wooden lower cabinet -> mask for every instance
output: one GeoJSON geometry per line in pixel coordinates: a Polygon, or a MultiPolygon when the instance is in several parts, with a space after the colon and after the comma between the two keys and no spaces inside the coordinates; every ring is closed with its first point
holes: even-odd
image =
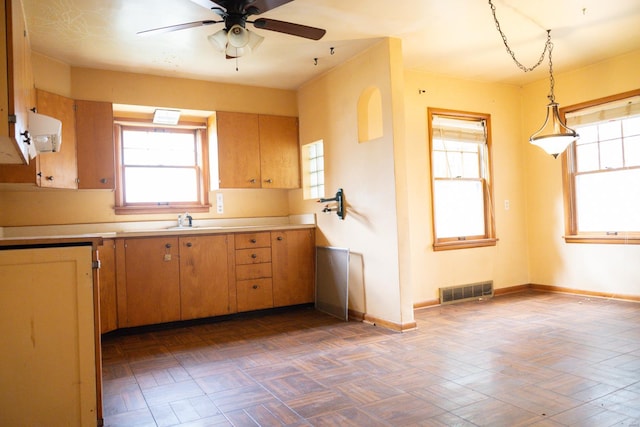
{"type": "Polygon", "coordinates": [[[259,232],[257,233],[239,233],[235,235],[235,258],[237,303],[238,311],[240,312],[264,309],[273,307],[271,245],[269,232],[259,232]]]}
{"type": "Polygon", "coordinates": [[[229,262],[234,258],[228,254],[228,235],[213,235],[211,236],[184,236],[179,238],[180,250],[180,297],[181,319],[186,320],[228,314],[236,311],[234,278],[230,283],[229,262]]]}
{"type": "Polygon", "coordinates": [[[102,334],[118,329],[116,290],[115,252],[115,239],[104,239],[102,245],[98,247],[98,258],[100,261],[100,268],[98,271],[98,281],[100,301],[100,331],[102,334]]]}
{"type": "Polygon", "coordinates": [[[275,307],[309,303],[314,302],[315,292],[315,235],[313,229],[304,229],[300,230],[271,231],[272,274],[273,282],[273,303],[275,307]]]}
{"type": "MultiPolygon", "coordinates": [[[[122,328],[209,317],[268,308],[310,303],[314,302],[315,250],[314,229],[289,230],[205,235],[190,235],[115,239],[115,255],[117,302],[117,327],[122,328]]],[[[100,307],[103,314],[103,331],[112,330],[110,307],[100,307]]],[[[108,305],[111,297],[105,287],[103,301],[108,305]]]]}
{"type": "Polygon", "coordinates": [[[118,322],[120,327],[129,327],[177,321],[181,319],[180,306],[180,290],[179,249],[177,237],[153,237],[149,238],[135,238],[119,240],[116,245],[117,259],[118,322]]]}

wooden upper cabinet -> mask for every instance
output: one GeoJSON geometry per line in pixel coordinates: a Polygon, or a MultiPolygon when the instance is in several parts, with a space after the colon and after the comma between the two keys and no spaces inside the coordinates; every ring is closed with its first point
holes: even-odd
{"type": "Polygon", "coordinates": [[[300,187],[299,154],[298,131],[298,121],[296,117],[259,115],[261,176],[263,188],[276,188],[291,189],[300,187]]]}
{"type": "Polygon", "coordinates": [[[28,145],[23,142],[25,138],[21,135],[27,128],[28,121],[27,116],[29,109],[35,106],[30,44],[28,39],[21,0],[4,0],[0,9],[0,19],[4,24],[7,31],[0,32],[0,64],[0,78],[3,82],[4,89],[0,90],[0,163],[7,164],[25,164],[29,163],[28,145]]]}
{"type": "Polygon", "coordinates": [[[272,188],[287,189],[300,187],[298,128],[297,117],[291,117],[225,112],[217,112],[218,161],[220,188],[272,188]]]}
{"type": "Polygon", "coordinates": [[[59,152],[38,154],[37,180],[40,187],[77,189],[77,167],[74,100],[55,94],[40,90],[36,90],[38,113],[53,117],[62,121],[62,138],[59,152]]]}
{"type": "Polygon", "coordinates": [[[218,158],[220,188],[260,188],[260,146],[259,123],[258,114],[253,114],[226,112],[217,112],[218,158]]]}
{"type": "Polygon", "coordinates": [[[0,183],[21,183],[34,184],[42,187],[80,189],[104,189],[113,190],[115,186],[115,151],[113,135],[113,112],[111,103],[93,101],[75,100],[37,89],[37,112],[62,120],[62,144],[59,153],[41,153],[27,165],[9,164],[0,164],[0,183]]]}
{"type": "Polygon", "coordinates": [[[106,189],[113,190],[115,186],[115,158],[113,132],[113,113],[112,104],[107,102],[76,100],[75,120],[77,151],[78,189],[106,189]]]}

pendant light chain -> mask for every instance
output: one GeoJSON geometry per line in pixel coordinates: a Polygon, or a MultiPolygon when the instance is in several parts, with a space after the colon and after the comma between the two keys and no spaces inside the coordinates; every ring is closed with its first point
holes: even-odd
{"type": "Polygon", "coordinates": [[[529,72],[532,71],[540,65],[544,59],[544,58],[548,49],[549,51],[549,56],[551,60],[551,52],[552,46],[550,34],[551,30],[547,30],[547,40],[545,44],[544,49],[537,63],[531,67],[527,67],[521,63],[516,59],[515,54],[509,46],[508,43],[507,38],[503,31],[502,31],[496,15],[496,10],[495,6],[491,0],[487,0],[491,8],[494,20],[496,27],[500,34],[507,51],[510,55],[518,67],[525,72],[529,72]]]}
{"type": "Polygon", "coordinates": [[[551,103],[555,103],[554,88],[555,84],[555,80],[553,74],[553,66],[552,59],[553,43],[551,42],[550,31],[552,30],[547,30],[548,35],[546,45],[548,47],[549,55],[548,53],[549,58],[549,62],[550,84],[550,91],[548,97],[551,103]]]}

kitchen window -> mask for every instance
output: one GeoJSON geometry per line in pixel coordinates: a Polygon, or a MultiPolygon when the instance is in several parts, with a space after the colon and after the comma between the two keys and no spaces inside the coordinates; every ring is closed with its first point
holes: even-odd
{"type": "Polygon", "coordinates": [[[116,198],[116,213],[121,213],[196,212],[207,211],[209,207],[208,198],[208,165],[206,152],[206,126],[188,126],[170,127],[144,126],[128,124],[116,124],[118,179],[116,198]]]}
{"type": "Polygon", "coordinates": [[[303,181],[304,199],[310,199],[321,198],[325,196],[324,177],[324,152],[323,141],[318,141],[313,143],[307,144],[302,147],[303,162],[303,181]]]}
{"type": "Polygon", "coordinates": [[[640,149],[640,90],[562,109],[568,125],[576,130],[580,136],[563,154],[566,241],[577,243],[640,243],[640,149]]]}
{"type": "Polygon", "coordinates": [[[434,250],[458,249],[485,246],[496,245],[493,209],[491,161],[490,115],[428,108],[429,139],[430,143],[434,250]]]}

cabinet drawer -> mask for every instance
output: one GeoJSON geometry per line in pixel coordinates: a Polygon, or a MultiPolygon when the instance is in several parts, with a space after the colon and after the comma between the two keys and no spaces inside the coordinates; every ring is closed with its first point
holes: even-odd
{"type": "Polygon", "coordinates": [[[237,308],[238,312],[264,309],[273,307],[272,280],[269,278],[262,278],[264,279],[242,280],[236,282],[237,294],[237,308]]]}
{"type": "Polygon", "coordinates": [[[271,248],[265,248],[243,249],[235,250],[236,265],[246,264],[267,263],[271,263],[271,248]]]}
{"type": "Polygon", "coordinates": [[[257,247],[270,247],[270,232],[260,232],[258,233],[239,233],[235,235],[235,249],[241,249],[257,247]]]}
{"type": "Polygon", "coordinates": [[[255,279],[262,278],[268,278],[272,277],[272,263],[260,263],[258,264],[248,264],[240,265],[236,266],[236,279],[239,280],[255,279]]]}

